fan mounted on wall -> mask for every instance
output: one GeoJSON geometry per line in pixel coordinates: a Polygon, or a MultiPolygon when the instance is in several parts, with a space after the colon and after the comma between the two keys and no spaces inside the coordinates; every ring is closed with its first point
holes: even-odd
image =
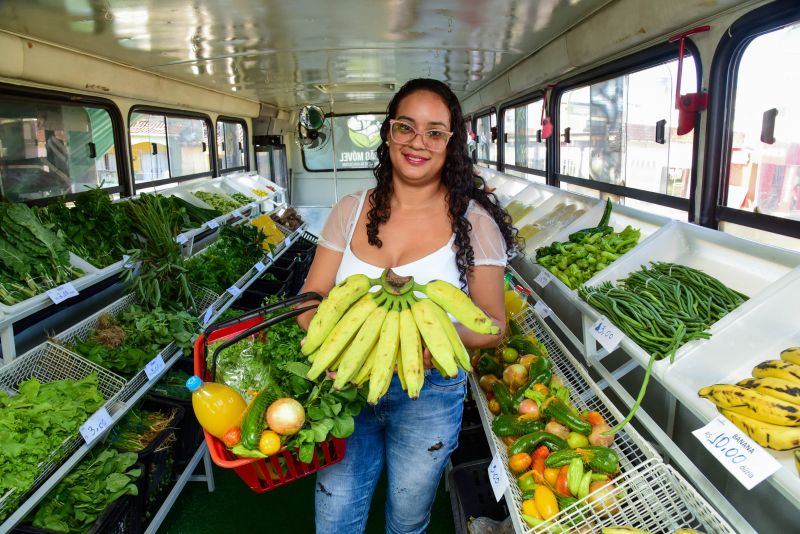
{"type": "Polygon", "coordinates": [[[325,115],[322,109],[317,106],[310,105],[302,108],[300,112],[297,128],[296,143],[303,151],[312,151],[322,149],[327,143],[331,134],[329,124],[325,122],[325,115]]]}

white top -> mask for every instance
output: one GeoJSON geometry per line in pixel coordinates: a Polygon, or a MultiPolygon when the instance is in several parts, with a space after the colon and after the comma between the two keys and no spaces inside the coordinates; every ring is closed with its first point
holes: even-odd
{"type": "MultiPolygon", "coordinates": [[[[336,277],[337,284],[352,274],[360,273],[376,279],[384,269],[361,260],[351,251],[350,242],[366,198],[367,190],[360,193],[353,193],[345,196],[334,206],[326,222],[319,240],[319,245],[344,254],[336,277]]],[[[474,254],[474,266],[485,265],[505,266],[507,262],[505,242],[497,225],[488,212],[471,200],[465,215],[472,226],[470,239],[474,254]]],[[[393,266],[392,271],[401,276],[413,276],[418,283],[424,284],[433,279],[445,280],[460,288],[459,273],[455,258],[454,233],[448,242],[441,248],[422,258],[401,266],[393,266]]]]}

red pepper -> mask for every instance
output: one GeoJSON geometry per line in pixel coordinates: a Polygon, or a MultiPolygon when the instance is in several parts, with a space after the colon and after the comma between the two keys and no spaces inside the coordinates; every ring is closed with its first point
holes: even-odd
{"type": "Polygon", "coordinates": [[[571,497],[572,495],[570,491],[569,491],[567,478],[569,465],[564,465],[559,471],[556,483],[555,491],[563,496],[571,497]]]}
{"type": "Polygon", "coordinates": [[[536,448],[532,454],[533,459],[541,458],[543,459],[547,458],[550,454],[550,450],[545,445],[541,445],[537,448],[536,448]]]}
{"type": "Polygon", "coordinates": [[[541,457],[539,457],[534,459],[532,469],[543,477],[545,468],[545,459],[541,457]]]}

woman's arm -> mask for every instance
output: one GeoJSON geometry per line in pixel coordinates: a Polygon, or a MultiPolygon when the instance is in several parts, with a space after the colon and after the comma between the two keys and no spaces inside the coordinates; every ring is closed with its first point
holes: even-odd
{"type": "MultiPolygon", "coordinates": [[[[335,279],[344,253],[335,251],[324,246],[317,246],[314,258],[303,287],[302,292],[315,292],[325,297],[335,285],[335,279]]],[[[309,323],[317,310],[311,310],[298,316],[297,317],[298,324],[303,330],[307,330],[309,323]]],[[[310,300],[298,305],[304,307],[319,301],[310,300]]]]}
{"type": "Polygon", "coordinates": [[[471,300],[491,318],[500,331],[497,335],[478,334],[457,323],[456,326],[463,342],[467,348],[473,348],[494,347],[500,344],[505,330],[504,283],[504,267],[487,265],[473,267],[468,273],[467,280],[471,300]]]}

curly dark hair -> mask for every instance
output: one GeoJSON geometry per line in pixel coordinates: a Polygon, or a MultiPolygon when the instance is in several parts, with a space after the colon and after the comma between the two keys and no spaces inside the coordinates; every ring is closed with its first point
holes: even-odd
{"type": "Polygon", "coordinates": [[[455,236],[456,258],[462,289],[466,287],[467,272],[474,264],[474,254],[469,235],[473,227],[464,215],[471,199],[488,212],[497,224],[505,242],[509,259],[517,245],[517,231],[513,226],[510,215],[498,204],[497,196],[484,190],[484,181],[474,174],[472,161],[467,148],[467,133],[460,103],[455,95],[447,85],[438,80],[421,78],[407,81],[394,96],[388,106],[386,116],[381,128],[381,143],[377,149],[378,165],[372,170],[378,184],[369,199],[370,208],[368,212],[367,233],[369,244],[378,247],[382,246],[378,228],[390,218],[390,200],[393,190],[392,180],[393,168],[387,143],[389,135],[389,120],[396,117],[399,104],[406,96],[419,91],[427,91],[438,95],[449,108],[451,125],[453,134],[447,146],[446,158],[441,177],[442,184],[446,187],[446,198],[449,208],[449,216],[455,236]]]}

